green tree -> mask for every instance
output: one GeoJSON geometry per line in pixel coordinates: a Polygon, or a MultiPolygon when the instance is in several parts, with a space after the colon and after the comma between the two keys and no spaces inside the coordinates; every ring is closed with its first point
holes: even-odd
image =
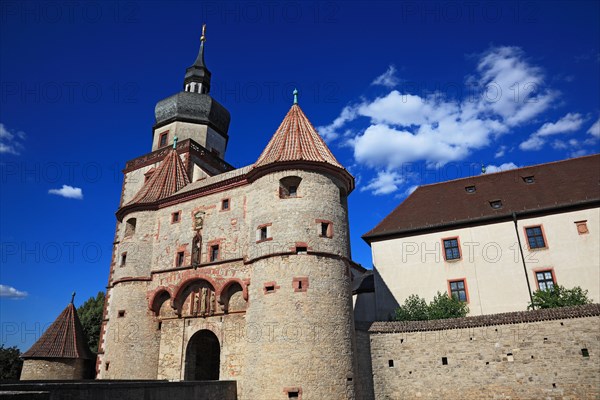
{"type": "Polygon", "coordinates": [[[533,303],[529,304],[528,309],[535,307],[536,309],[562,307],[569,306],[583,305],[592,303],[592,300],[587,297],[588,290],[584,290],[578,286],[571,289],[566,289],[565,287],[558,285],[554,285],[552,288],[544,290],[538,290],[533,293],[533,303]]]}
{"type": "Polygon", "coordinates": [[[438,291],[432,302],[428,304],[425,299],[415,294],[411,295],[405,300],[404,304],[395,310],[395,320],[402,321],[415,321],[454,318],[458,318],[466,316],[469,311],[467,304],[453,297],[451,297],[446,293],[442,293],[438,291]]]}
{"type": "Polygon", "coordinates": [[[21,352],[16,346],[5,348],[4,345],[0,345],[0,381],[5,380],[19,380],[23,363],[23,359],[20,359],[21,352]]]}
{"type": "Polygon", "coordinates": [[[102,325],[103,311],[105,296],[103,292],[99,292],[95,298],[91,297],[77,309],[78,315],[87,338],[89,348],[95,353],[97,352],[101,325],[102,325]]]}
{"type": "Polygon", "coordinates": [[[420,298],[417,294],[412,294],[405,300],[404,305],[396,309],[395,315],[395,319],[399,321],[409,321],[428,320],[428,306],[424,298],[420,298]]]}

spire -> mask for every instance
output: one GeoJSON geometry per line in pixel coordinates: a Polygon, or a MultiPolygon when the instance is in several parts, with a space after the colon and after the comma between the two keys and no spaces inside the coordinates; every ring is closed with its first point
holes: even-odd
{"type": "Polygon", "coordinates": [[[295,88],[293,92],[294,99],[293,104],[298,104],[298,90],[295,88]]]}
{"type": "Polygon", "coordinates": [[[76,293],[74,290],[72,293],[71,302],[71,304],[74,304],[74,300],[76,293]]]}
{"type": "Polygon", "coordinates": [[[206,67],[204,59],[204,50],[206,38],[206,24],[203,24],[202,29],[202,34],[200,40],[200,49],[197,57],[193,65],[187,68],[184,83],[184,91],[207,94],[210,89],[211,72],[206,67]]]}

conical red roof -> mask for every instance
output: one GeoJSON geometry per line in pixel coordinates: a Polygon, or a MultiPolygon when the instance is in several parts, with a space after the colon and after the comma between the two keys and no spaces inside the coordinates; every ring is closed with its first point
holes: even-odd
{"type": "Polygon", "coordinates": [[[183,164],[176,150],[172,149],[162,162],[156,169],[150,178],[128,204],[141,203],[151,203],[169,196],[173,194],[190,183],[190,181],[183,164]]]}
{"type": "Polygon", "coordinates": [[[85,335],[74,305],[71,302],[63,311],[54,322],[42,335],[38,341],[25,353],[21,357],[25,359],[30,358],[69,358],[92,359],[95,357],[88,347],[85,335]]]}
{"type": "Polygon", "coordinates": [[[343,168],[341,164],[337,161],[321,137],[298,105],[294,104],[286,115],[281,124],[260,156],[255,164],[255,167],[260,167],[274,163],[293,161],[307,161],[327,163],[336,167],[343,168]]]}

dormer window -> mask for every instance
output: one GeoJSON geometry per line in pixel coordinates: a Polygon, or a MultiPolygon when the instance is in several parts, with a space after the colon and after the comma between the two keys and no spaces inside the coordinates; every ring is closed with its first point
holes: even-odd
{"type": "Polygon", "coordinates": [[[494,200],[489,202],[491,207],[494,209],[498,209],[502,208],[502,201],[500,200],[494,200]]]}
{"type": "Polygon", "coordinates": [[[465,191],[468,193],[475,193],[476,191],[476,187],[473,185],[469,186],[467,186],[465,187],[465,191]]]}
{"type": "Polygon", "coordinates": [[[522,177],[523,181],[527,184],[531,184],[535,182],[535,179],[533,175],[529,176],[522,177]]]}

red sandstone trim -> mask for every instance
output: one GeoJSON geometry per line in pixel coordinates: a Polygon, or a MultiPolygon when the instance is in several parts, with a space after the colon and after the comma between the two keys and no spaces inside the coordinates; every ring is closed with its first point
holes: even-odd
{"type": "Polygon", "coordinates": [[[117,284],[127,282],[137,282],[148,281],[152,281],[152,278],[144,277],[124,277],[122,278],[117,280],[113,282],[111,288],[115,286],[117,284]]]}
{"type": "Polygon", "coordinates": [[[549,246],[545,233],[545,231],[542,223],[539,224],[535,224],[524,226],[523,225],[523,230],[524,238],[526,242],[528,250],[531,251],[536,251],[545,250],[549,248],[549,246]],[[544,242],[544,247],[535,248],[531,248],[529,242],[529,238],[527,234],[527,229],[530,228],[536,228],[534,227],[538,227],[541,229],[542,235],[544,242]]]}
{"type": "Polygon", "coordinates": [[[451,279],[447,280],[448,294],[451,298],[452,297],[450,284],[454,282],[460,282],[460,281],[464,282],[466,298],[466,303],[469,304],[470,302],[469,292],[466,277],[462,278],[451,279]]]}
{"type": "Polygon", "coordinates": [[[294,290],[294,292],[307,292],[307,290],[309,286],[309,278],[307,277],[293,277],[292,284],[292,286],[294,290]]]}
{"type": "Polygon", "coordinates": [[[537,273],[540,272],[551,272],[554,285],[558,284],[555,274],[554,268],[552,267],[542,267],[544,268],[540,268],[532,269],[534,282],[535,280],[537,290],[540,290],[539,285],[539,283],[537,277],[537,273]]]}
{"type": "Polygon", "coordinates": [[[318,229],[318,231],[319,237],[326,238],[333,238],[334,234],[333,233],[333,222],[329,220],[317,219],[315,219],[315,223],[319,224],[318,229]],[[324,237],[321,233],[321,224],[324,224],[322,223],[328,224],[326,235],[324,237]]]}
{"type": "Polygon", "coordinates": [[[226,197],[226,198],[221,199],[220,206],[220,212],[229,212],[231,209],[231,199],[230,197],[226,197]],[[227,201],[228,208],[224,208],[224,202],[227,201]]]}
{"type": "Polygon", "coordinates": [[[582,220],[580,221],[574,221],[574,222],[576,225],[576,227],[578,235],[584,235],[589,234],[589,230],[587,226],[587,220],[582,220]]]}
{"type": "MultiPolygon", "coordinates": [[[[453,236],[449,237],[446,237],[441,239],[441,244],[442,254],[445,261],[450,263],[455,262],[461,261],[462,259],[462,248],[459,236],[453,236]],[[457,240],[459,254],[459,258],[455,259],[447,260],[446,255],[445,247],[444,245],[444,241],[448,240],[452,240],[455,239],[457,240]]],[[[438,258],[435,259],[438,260],[438,258]]]]}
{"type": "Polygon", "coordinates": [[[275,283],[277,282],[273,281],[268,281],[270,282],[265,282],[263,285],[263,290],[265,295],[274,293],[281,288],[280,287],[280,286],[275,283]],[[266,289],[269,287],[271,287],[274,289],[270,290],[266,289]]]}

